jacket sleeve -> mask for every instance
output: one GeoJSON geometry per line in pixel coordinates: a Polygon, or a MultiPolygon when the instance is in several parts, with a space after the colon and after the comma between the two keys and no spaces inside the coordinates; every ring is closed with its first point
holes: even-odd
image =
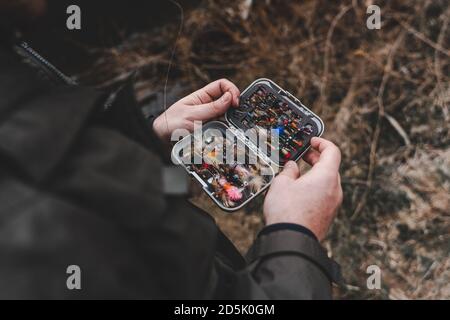
{"type": "MultiPolygon", "coordinates": [[[[342,280],[339,265],[327,256],[326,252],[310,230],[306,228],[290,228],[285,224],[278,224],[278,228],[264,228],[247,254],[245,267],[241,271],[233,272],[231,277],[235,282],[231,284],[232,292],[230,296],[223,296],[229,298],[258,299],[331,299],[331,289],[332,283],[341,284],[342,280]]],[[[223,258],[215,260],[216,268],[212,268],[211,280],[217,275],[216,291],[223,292],[228,280],[227,271],[223,270],[223,258]]],[[[151,132],[154,118],[149,120],[151,132]]],[[[210,297],[208,292],[203,292],[203,297],[210,297]]],[[[224,250],[233,256],[230,251],[235,251],[234,246],[232,250],[224,250]]],[[[157,140],[156,135],[152,132],[153,140],[157,140]]],[[[207,284],[205,288],[211,287],[207,284]]],[[[216,248],[217,252],[221,250],[216,248]]]]}
{"type": "Polygon", "coordinates": [[[248,265],[238,278],[235,288],[235,296],[239,298],[262,299],[331,299],[331,290],[332,282],[340,284],[341,280],[340,268],[338,264],[328,257],[326,253],[317,240],[306,234],[291,230],[280,230],[259,236],[246,255],[248,265]]]}

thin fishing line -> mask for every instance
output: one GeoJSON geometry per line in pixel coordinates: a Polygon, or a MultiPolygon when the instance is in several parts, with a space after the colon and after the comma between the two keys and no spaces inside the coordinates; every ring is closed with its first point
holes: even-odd
{"type": "MultiPolygon", "coordinates": [[[[171,55],[169,62],[165,80],[164,88],[163,93],[163,99],[164,109],[166,112],[167,108],[167,89],[170,72],[176,52],[177,48],[177,44],[183,30],[184,18],[184,11],[182,7],[177,1],[173,0],[168,0],[172,3],[179,9],[180,13],[180,23],[177,36],[175,42],[174,46],[172,50],[171,55]]],[[[167,131],[169,134],[169,129],[167,113],[165,112],[164,111],[164,115],[166,126],[167,131]]]]}

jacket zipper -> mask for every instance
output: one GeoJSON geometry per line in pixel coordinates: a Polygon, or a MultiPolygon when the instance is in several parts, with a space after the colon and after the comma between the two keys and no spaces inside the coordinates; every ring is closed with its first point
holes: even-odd
{"type": "Polygon", "coordinates": [[[69,85],[77,85],[76,81],[66,75],[38,53],[25,42],[21,42],[20,44],[16,45],[16,47],[19,51],[21,53],[39,68],[54,81],[58,84],[69,85]]]}

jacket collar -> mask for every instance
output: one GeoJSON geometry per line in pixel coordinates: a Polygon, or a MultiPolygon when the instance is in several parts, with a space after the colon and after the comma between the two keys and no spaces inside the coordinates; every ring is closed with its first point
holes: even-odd
{"type": "Polygon", "coordinates": [[[23,174],[38,182],[46,178],[57,165],[74,142],[81,129],[95,106],[100,94],[92,89],[71,86],[55,87],[38,79],[33,70],[22,63],[13,53],[0,49],[0,91],[0,155],[3,161],[8,161],[23,174]]]}

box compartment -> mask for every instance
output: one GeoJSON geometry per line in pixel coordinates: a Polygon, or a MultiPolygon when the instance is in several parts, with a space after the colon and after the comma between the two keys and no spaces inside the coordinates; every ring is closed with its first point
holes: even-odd
{"type": "Polygon", "coordinates": [[[251,146],[231,128],[221,121],[212,121],[203,125],[201,138],[192,134],[179,141],[174,147],[172,151],[173,158],[186,169],[188,173],[196,179],[202,186],[204,190],[218,206],[227,211],[234,211],[239,209],[265,190],[270,184],[275,176],[275,173],[269,162],[259,156],[251,146]]]}
{"type": "MultiPolygon", "coordinates": [[[[231,108],[227,111],[226,118],[230,125],[245,131],[250,129],[263,130],[277,130],[279,138],[279,145],[271,145],[270,149],[279,152],[277,165],[282,166],[289,160],[297,161],[306,152],[309,147],[311,138],[315,136],[321,136],[324,130],[324,126],[322,120],[310,110],[303,105],[299,100],[268,79],[258,79],[249,86],[241,95],[240,100],[240,104],[238,108],[231,108]]],[[[255,145],[258,141],[252,141],[255,145]]]]}

